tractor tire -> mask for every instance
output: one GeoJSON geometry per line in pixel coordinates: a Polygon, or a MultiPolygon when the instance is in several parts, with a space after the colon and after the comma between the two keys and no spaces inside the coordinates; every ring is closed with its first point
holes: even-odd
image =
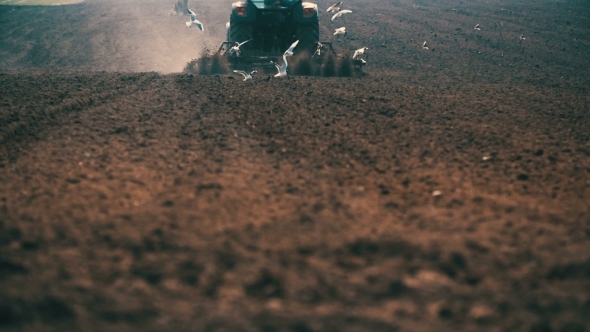
{"type": "Polygon", "coordinates": [[[317,47],[317,42],[319,42],[319,22],[315,22],[310,24],[300,25],[297,28],[296,36],[299,41],[298,45],[296,49],[300,52],[306,52],[311,55],[316,51],[317,47]]]}
{"type": "MultiPolygon", "coordinates": [[[[243,42],[247,40],[252,39],[253,33],[252,25],[247,23],[242,23],[230,22],[229,30],[228,35],[228,41],[235,42],[243,42]]],[[[240,47],[243,49],[249,49],[251,43],[247,43],[240,47]]]]}

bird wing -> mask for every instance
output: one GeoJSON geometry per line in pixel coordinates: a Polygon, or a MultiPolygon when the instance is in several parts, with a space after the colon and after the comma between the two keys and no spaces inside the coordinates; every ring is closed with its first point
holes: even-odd
{"type": "Polygon", "coordinates": [[[342,15],[341,12],[338,12],[332,16],[331,21],[333,21],[338,17],[342,15]]]}
{"type": "Polygon", "coordinates": [[[297,40],[293,43],[292,43],[288,50],[284,53],[286,54],[287,53],[292,53],[294,49],[297,45],[299,41],[300,40],[297,40]]]}
{"type": "Polygon", "coordinates": [[[252,40],[253,39],[248,39],[250,40],[247,40],[241,43],[238,43],[237,47],[239,48],[240,47],[244,44],[252,40]]]}
{"type": "Polygon", "coordinates": [[[278,73],[282,72],[281,71],[281,66],[277,65],[279,64],[273,63],[277,69],[278,73]]]}
{"type": "Polygon", "coordinates": [[[237,70],[233,70],[234,73],[237,73],[243,75],[245,79],[248,75],[249,74],[244,71],[238,70],[237,70]]]}
{"type": "Polygon", "coordinates": [[[356,50],[353,55],[353,59],[355,59],[358,55],[359,54],[359,50],[356,50]]]}
{"type": "Polygon", "coordinates": [[[200,21],[196,20],[195,23],[200,30],[203,31],[204,31],[204,26],[200,21]]]}
{"type": "Polygon", "coordinates": [[[341,1],[331,6],[327,9],[327,12],[331,12],[333,11],[343,3],[341,1]]]}
{"type": "Polygon", "coordinates": [[[192,10],[187,8],[188,13],[192,16],[194,15],[196,18],[196,15],[192,10]]]}
{"type": "Polygon", "coordinates": [[[285,73],[286,73],[286,71],[288,67],[288,63],[285,55],[283,55],[283,63],[281,67],[281,71],[285,73]]]}
{"type": "Polygon", "coordinates": [[[342,14],[352,13],[352,11],[350,10],[343,10],[339,12],[342,16],[342,14]]]}

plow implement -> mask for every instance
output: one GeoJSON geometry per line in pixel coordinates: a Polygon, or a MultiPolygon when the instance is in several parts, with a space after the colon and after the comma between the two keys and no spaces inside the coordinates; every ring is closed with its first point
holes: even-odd
{"type": "MultiPolygon", "coordinates": [[[[269,75],[278,73],[275,64],[281,65],[283,61],[283,52],[257,52],[247,49],[243,49],[237,54],[230,52],[236,42],[224,41],[214,54],[204,54],[199,58],[192,59],[185,67],[185,72],[201,75],[229,74],[236,70],[242,70],[248,72],[254,70],[269,75]]],[[[356,77],[363,76],[364,61],[341,56],[336,53],[331,42],[319,42],[316,52],[312,54],[305,52],[299,53],[287,58],[289,75],[302,76],[345,77],[356,77]]]]}

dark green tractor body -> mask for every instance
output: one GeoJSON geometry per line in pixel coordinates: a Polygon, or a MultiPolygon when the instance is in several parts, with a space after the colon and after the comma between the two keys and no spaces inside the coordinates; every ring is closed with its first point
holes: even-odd
{"type": "Polygon", "coordinates": [[[294,41],[300,40],[296,49],[297,53],[306,52],[314,53],[319,39],[319,26],[317,5],[309,2],[302,2],[298,0],[247,0],[233,3],[229,25],[227,29],[227,42],[231,43],[252,40],[241,47],[244,52],[250,56],[278,55],[285,51],[294,41]]]}

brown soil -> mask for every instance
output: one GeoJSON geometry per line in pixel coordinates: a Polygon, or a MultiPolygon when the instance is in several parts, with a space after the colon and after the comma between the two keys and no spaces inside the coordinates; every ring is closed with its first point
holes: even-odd
{"type": "Polygon", "coordinates": [[[590,331],[590,50],[589,1],[409,1],[363,0],[349,4],[354,13],[335,23],[322,16],[322,34],[330,36],[334,27],[347,26],[348,36],[334,43],[343,54],[368,45],[366,77],[351,78],[291,76],[280,80],[262,74],[247,82],[230,75],[201,76],[179,73],[189,59],[222,39],[229,3],[191,1],[208,29],[204,34],[184,26],[186,17],[169,15],[174,3],[94,0],[78,5],[54,7],[0,7],[0,330],[15,331],[396,331],[590,331]]]}

